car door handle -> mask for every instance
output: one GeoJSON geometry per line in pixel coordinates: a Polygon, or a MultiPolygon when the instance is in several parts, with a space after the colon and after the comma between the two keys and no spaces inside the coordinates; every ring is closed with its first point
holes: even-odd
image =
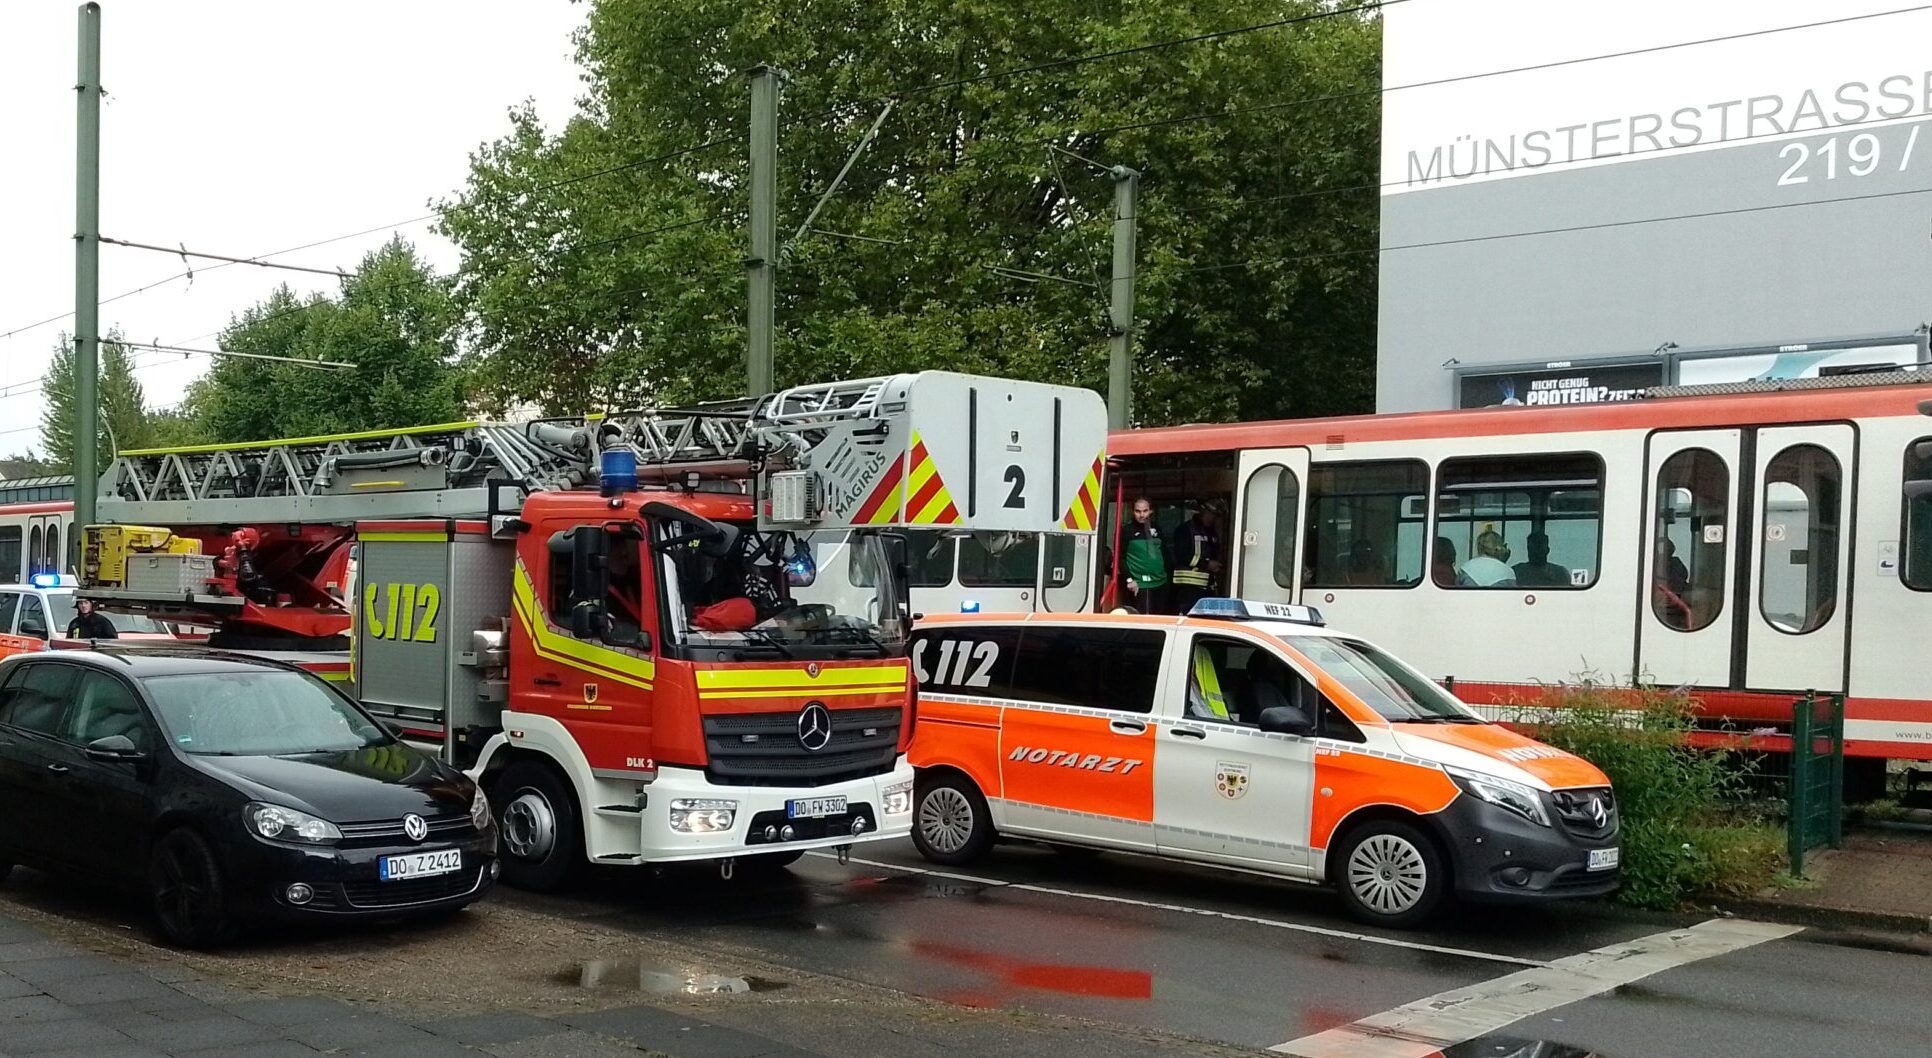
{"type": "Polygon", "coordinates": [[[1205,739],[1205,730],[1186,727],[1174,727],[1169,729],[1174,737],[1200,740],[1205,739]]]}
{"type": "Polygon", "coordinates": [[[71,770],[68,765],[57,763],[53,763],[46,766],[47,771],[57,774],[66,774],[71,770]]]}
{"type": "Polygon", "coordinates": [[[1110,722],[1111,729],[1117,733],[1132,735],[1139,735],[1146,733],[1147,725],[1141,722],[1122,720],[1114,720],[1110,722]]]}

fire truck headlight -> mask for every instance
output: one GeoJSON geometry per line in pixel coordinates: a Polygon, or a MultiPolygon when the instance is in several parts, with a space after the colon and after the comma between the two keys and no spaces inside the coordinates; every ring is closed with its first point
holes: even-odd
{"type": "Polygon", "coordinates": [[[486,830],[492,825],[493,819],[489,802],[481,786],[477,786],[470,808],[470,819],[473,826],[478,830],[486,830]]]}
{"type": "Polygon", "coordinates": [[[339,841],[342,836],[340,830],[332,822],[286,807],[256,802],[244,806],[244,823],[252,833],[265,839],[280,841],[321,844],[339,841]]]}
{"type": "Polygon", "coordinates": [[[699,834],[727,832],[732,828],[738,804],[736,800],[681,798],[670,801],[669,821],[671,828],[677,832],[699,834]]]}
{"type": "Polygon", "coordinates": [[[882,792],[882,810],[885,815],[898,815],[910,813],[912,806],[912,782],[908,781],[885,787],[882,792]]]}

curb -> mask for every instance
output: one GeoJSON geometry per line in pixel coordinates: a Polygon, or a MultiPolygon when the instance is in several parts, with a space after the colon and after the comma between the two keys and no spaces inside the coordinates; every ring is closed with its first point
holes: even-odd
{"type": "Polygon", "coordinates": [[[1740,898],[1699,903],[1720,911],[1757,919],[1809,927],[1911,934],[1932,938],[1932,916],[1926,916],[1861,909],[1804,905],[1754,898],[1740,898]]]}

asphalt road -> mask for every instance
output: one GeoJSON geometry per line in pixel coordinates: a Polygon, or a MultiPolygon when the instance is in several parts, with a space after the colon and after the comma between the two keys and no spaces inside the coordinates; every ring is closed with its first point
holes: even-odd
{"type": "Polygon", "coordinates": [[[1923,1058],[1932,1035],[1932,961],[1908,949],[1879,950],[1815,931],[1692,917],[1638,919],[1569,907],[1458,911],[1429,931],[1406,933],[1367,931],[1345,918],[1329,895],[1260,879],[1118,855],[1076,856],[1024,845],[1004,846],[972,870],[936,871],[907,846],[864,846],[851,864],[816,855],[775,876],[721,880],[713,873],[685,868],[654,879],[612,872],[560,895],[502,894],[514,907],[683,943],[712,953],[725,974],[734,955],[965,1006],[1062,1016],[1316,1058],[1422,1058],[1427,1055],[1640,1058],[1810,1058],[1835,1053],[1923,1058]]]}

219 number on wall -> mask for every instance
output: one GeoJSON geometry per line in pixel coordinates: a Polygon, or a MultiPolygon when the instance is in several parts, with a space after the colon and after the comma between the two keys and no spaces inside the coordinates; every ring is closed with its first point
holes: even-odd
{"type": "Polygon", "coordinates": [[[370,584],[364,588],[364,626],[369,636],[376,639],[432,643],[436,641],[436,622],[440,609],[440,589],[433,583],[416,584],[391,582],[383,585],[370,584]]]}

